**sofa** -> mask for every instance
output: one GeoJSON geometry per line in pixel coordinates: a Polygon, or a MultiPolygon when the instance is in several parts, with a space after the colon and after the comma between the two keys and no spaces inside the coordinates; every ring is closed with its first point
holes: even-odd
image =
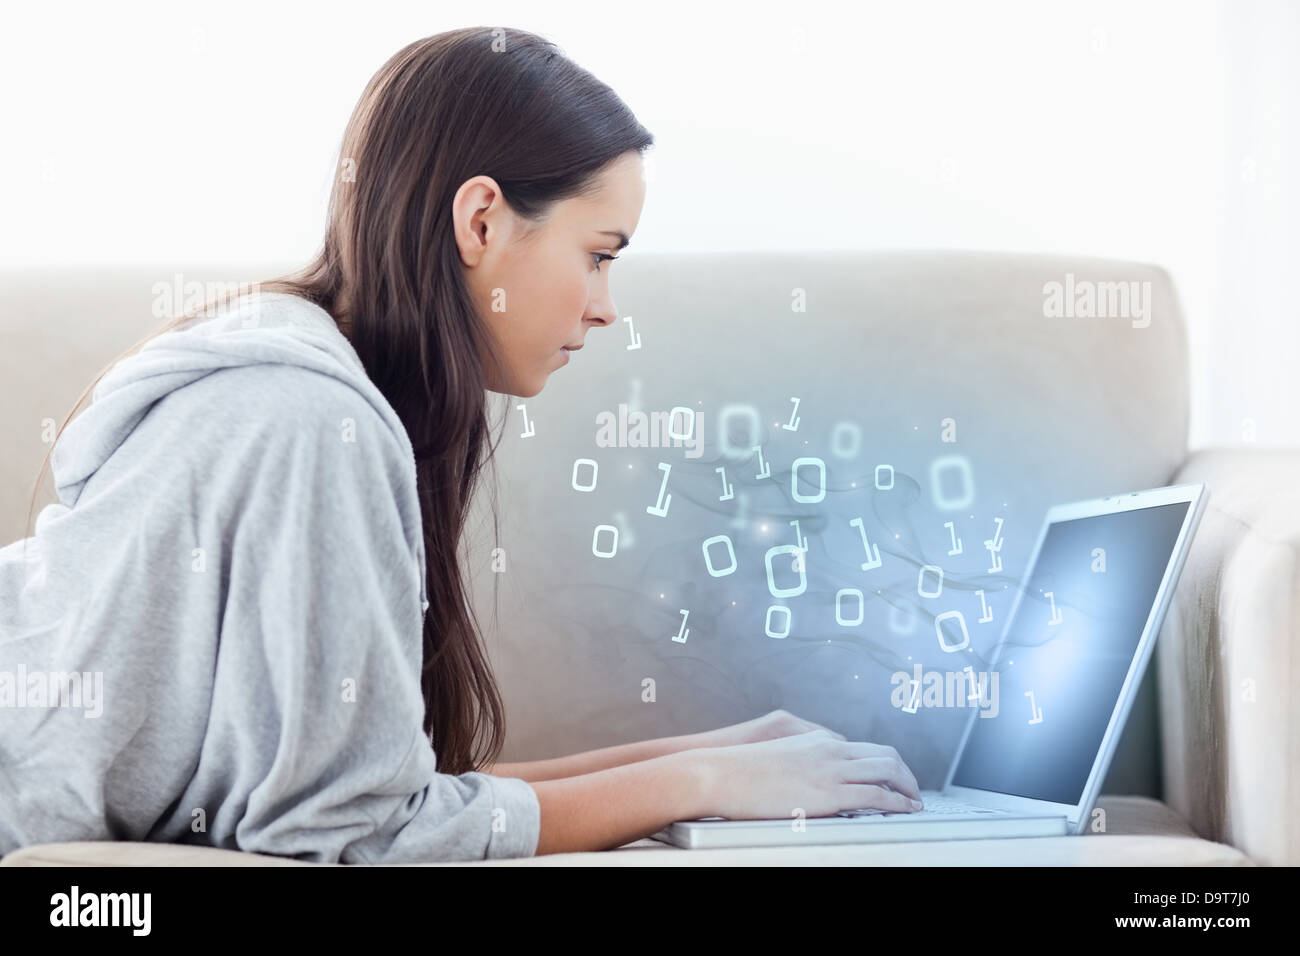
{"type": "MultiPolygon", "coordinates": [[[[486,487],[477,499],[465,542],[486,642],[507,706],[506,762],[540,759],[639,739],[693,733],[784,708],[856,739],[894,744],[926,790],[941,785],[962,731],[961,713],[905,714],[889,702],[888,674],[923,654],[918,610],[902,585],[921,553],[960,530],[974,546],[1004,517],[1007,587],[1025,567],[1043,512],[1057,503],[1184,482],[1206,482],[1210,500],[1098,802],[1105,824],[1081,836],[687,851],[647,838],[612,851],[419,865],[1293,865],[1300,862],[1300,703],[1300,449],[1241,444],[1189,450],[1190,373],[1187,329],[1172,278],[1158,265],[1084,257],[959,251],[642,254],[622,258],[612,280],[621,321],[598,330],[535,398],[494,397],[503,433],[494,458],[495,507],[486,487]],[[764,629],[763,569],[742,546],[743,574],[721,583],[699,561],[699,540],[725,527],[742,536],[809,541],[808,562],[819,557],[826,516],[814,505],[792,512],[760,482],[747,446],[772,441],[771,468],[789,475],[792,450],[830,463],[836,506],[856,507],[882,466],[907,494],[874,516],[899,533],[886,549],[903,571],[864,599],[861,627],[833,627],[823,606],[801,606],[784,638],[764,629]],[[1131,289],[1126,311],[1060,308],[1052,295],[1091,284],[1112,307],[1131,289]],[[961,495],[961,514],[936,514],[935,502],[961,495]]],[[[0,272],[1,357],[0,542],[19,539],[48,434],[106,362],[156,326],[159,288],[265,279],[292,269],[290,262],[0,272]]],[[[117,842],[33,845],[7,855],[0,865],[325,865],[206,847],[117,842]]],[[[56,499],[47,475],[32,513],[56,499]]]]}

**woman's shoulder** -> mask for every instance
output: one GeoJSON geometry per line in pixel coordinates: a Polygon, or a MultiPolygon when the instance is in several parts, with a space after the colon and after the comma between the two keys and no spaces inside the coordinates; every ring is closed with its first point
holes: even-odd
{"type": "Polygon", "coordinates": [[[405,428],[395,410],[369,377],[359,357],[326,310],[301,296],[263,292],[242,297],[194,326],[157,340],[159,368],[184,367],[174,407],[190,405],[214,410],[224,420],[281,430],[290,436],[311,428],[371,429],[390,438],[391,447],[405,457],[413,455],[405,428]]]}
{"type": "Polygon", "coordinates": [[[228,367],[216,370],[177,393],[170,411],[178,429],[192,429],[194,439],[209,438],[220,450],[241,448],[258,455],[278,450],[287,455],[295,454],[294,448],[337,442],[347,445],[360,444],[369,455],[402,466],[414,461],[409,441],[394,413],[377,408],[375,398],[348,379],[311,366],[266,362],[228,367]]]}
{"type": "Polygon", "coordinates": [[[331,313],[307,296],[286,292],[264,291],[254,287],[228,292],[214,290],[188,304],[183,314],[174,318],[175,323],[148,341],[143,350],[156,349],[186,348],[197,342],[211,341],[224,347],[233,343],[258,341],[261,333],[319,336],[326,338],[351,358],[355,357],[350,342],[343,334],[331,313]]]}
{"type": "Polygon", "coordinates": [[[421,524],[415,459],[368,400],[343,380],[299,366],[264,363],[219,369],[169,396],[151,413],[120,451],[133,472],[148,471],[140,480],[156,491],[159,509],[210,509],[220,525],[236,521],[251,527],[294,521],[306,527],[331,527],[334,535],[378,535],[416,553],[421,524]]]}

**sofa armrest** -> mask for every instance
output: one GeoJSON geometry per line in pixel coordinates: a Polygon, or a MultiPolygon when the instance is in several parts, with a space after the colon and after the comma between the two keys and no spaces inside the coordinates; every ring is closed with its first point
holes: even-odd
{"type": "Polygon", "coordinates": [[[1258,862],[1277,865],[1300,864],[1300,641],[1300,449],[1246,448],[1198,450],[1181,467],[1174,482],[1205,482],[1209,491],[1207,506],[1157,646],[1164,796],[1201,837],[1234,845],[1258,862]]]}

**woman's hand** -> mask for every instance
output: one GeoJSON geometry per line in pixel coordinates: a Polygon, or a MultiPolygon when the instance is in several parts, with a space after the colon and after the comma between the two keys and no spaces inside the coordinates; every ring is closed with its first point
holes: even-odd
{"type": "Polygon", "coordinates": [[[915,777],[893,747],[865,742],[849,742],[823,728],[810,732],[739,745],[695,750],[683,755],[697,768],[704,792],[705,815],[736,819],[788,819],[802,815],[806,817],[830,816],[843,810],[872,808],[892,812],[911,812],[921,808],[920,791],[915,777]]]}
{"type": "Polygon", "coordinates": [[[499,763],[481,768],[483,772],[498,776],[515,777],[534,782],[581,775],[670,754],[693,751],[700,748],[713,748],[755,743],[821,730],[835,739],[844,740],[843,736],[815,723],[801,719],[784,710],[776,710],[753,720],[705,732],[653,739],[617,745],[551,759],[518,763],[499,763]]]}
{"type": "Polygon", "coordinates": [[[782,708],[748,721],[693,735],[693,743],[699,747],[718,747],[754,743],[823,730],[833,738],[844,741],[846,737],[820,725],[796,716],[782,708]]]}

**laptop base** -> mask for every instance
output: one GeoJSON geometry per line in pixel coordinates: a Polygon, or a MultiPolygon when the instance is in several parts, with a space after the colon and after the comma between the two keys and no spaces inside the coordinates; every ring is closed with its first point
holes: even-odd
{"type": "Polygon", "coordinates": [[[901,842],[1061,836],[1069,834],[1066,816],[1035,816],[1010,813],[986,816],[934,814],[890,814],[855,817],[818,817],[801,820],[740,820],[708,819],[676,822],[652,835],[653,839],[685,849],[901,842]]]}

